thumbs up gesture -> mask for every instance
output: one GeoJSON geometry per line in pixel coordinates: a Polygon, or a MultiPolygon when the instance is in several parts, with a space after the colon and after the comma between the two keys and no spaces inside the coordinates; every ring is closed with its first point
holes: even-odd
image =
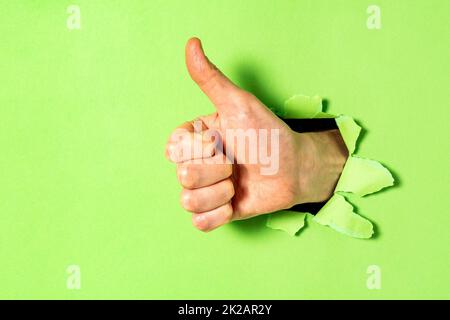
{"type": "Polygon", "coordinates": [[[209,231],[234,220],[244,219],[259,215],[290,208],[297,204],[326,201],[331,196],[347,158],[347,150],[338,130],[309,133],[298,133],[293,131],[254,96],[238,87],[214,66],[205,55],[200,40],[192,37],[186,44],[186,63],[189,74],[215,107],[216,112],[185,123],[174,130],[169,139],[166,148],[166,157],[176,164],[178,180],[183,188],[181,194],[181,205],[192,214],[193,225],[200,230],[209,231]]]}

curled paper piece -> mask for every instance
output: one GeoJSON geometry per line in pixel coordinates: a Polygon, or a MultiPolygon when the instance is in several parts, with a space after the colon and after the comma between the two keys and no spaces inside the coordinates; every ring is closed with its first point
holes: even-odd
{"type": "Polygon", "coordinates": [[[314,118],[320,113],[322,113],[322,100],[319,96],[315,96],[311,97],[303,95],[295,95],[286,101],[285,101],[283,109],[280,115],[285,119],[301,119],[314,118]]]}
{"type": "Polygon", "coordinates": [[[383,166],[379,162],[354,156],[348,158],[334,192],[344,192],[353,193],[361,197],[378,191],[386,187],[394,185],[394,179],[391,173],[383,166]]]}
{"type": "Polygon", "coordinates": [[[299,232],[301,228],[305,225],[305,221],[306,213],[297,212],[291,211],[280,211],[269,215],[268,220],[267,218],[266,226],[273,229],[280,230],[284,231],[290,235],[293,236],[299,232]]]}
{"type": "MultiPolygon", "coordinates": [[[[373,233],[372,223],[354,212],[351,204],[346,201],[344,197],[336,192],[347,192],[362,196],[379,191],[383,188],[393,185],[394,179],[388,170],[376,161],[353,156],[361,129],[352,117],[344,115],[337,116],[323,112],[322,99],[318,96],[312,97],[298,94],[292,97],[285,102],[282,109],[276,113],[285,119],[330,118],[334,118],[347,148],[349,155],[334,192],[334,194],[315,216],[314,221],[320,224],[330,227],[339,232],[355,238],[370,238],[373,233]]],[[[300,213],[289,211],[280,211],[269,216],[266,224],[269,228],[282,230],[293,236],[304,226],[304,220],[307,213],[300,213]]]]}
{"type": "Polygon", "coordinates": [[[368,220],[353,212],[353,206],[346,201],[344,197],[338,194],[334,194],[330,200],[325,205],[316,215],[313,220],[318,223],[329,227],[339,232],[355,238],[362,238],[366,239],[371,237],[373,233],[373,224],[368,220]]]}
{"type": "Polygon", "coordinates": [[[348,150],[350,155],[355,151],[356,145],[357,140],[361,131],[361,126],[357,125],[353,118],[345,115],[341,115],[335,119],[336,123],[338,127],[345,144],[348,150]]]}

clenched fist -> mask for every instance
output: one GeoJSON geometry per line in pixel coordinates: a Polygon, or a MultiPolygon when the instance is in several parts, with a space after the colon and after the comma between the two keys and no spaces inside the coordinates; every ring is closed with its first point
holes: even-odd
{"type": "Polygon", "coordinates": [[[186,43],[186,63],[190,76],[215,106],[216,112],[185,123],[174,130],[170,137],[166,147],[166,156],[177,165],[177,176],[183,188],[181,195],[181,205],[192,214],[193,225],[203,231],[210,231],[233,220],[238,220],[289,208],[297,204],[326,201],[331,196],[347,158],[347,150],[338,130],[309,133],[298,133],[293,131],[254,96],[236,86],[211,63],[205,55],[199,39],[193,38],[186,43]]]}

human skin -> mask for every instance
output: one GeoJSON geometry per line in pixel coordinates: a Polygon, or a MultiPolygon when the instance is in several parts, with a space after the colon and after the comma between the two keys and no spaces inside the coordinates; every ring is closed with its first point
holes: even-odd
{"type": "MultiPolygon", "coordinates": [[[[297,133],[292,130],[260,101],[253,95],[235,85],[211,63],[204,53],[200,40],[192,37],[186,44],[186,63],[189,74],[215,107],[217,112],[195,119],[202,122],[200,132],[194,128],[194,121],[186,122],[174,130],[166,144],[166,157],[176,164],[178,178],[182,187],[181,198],[181,205],[192,214],[193,225],[198,229],[204,231],[211,231],[231,221],[244,219],[289,208],[297,204],[325,201],[331,197],[348,155],[345,145],[338,130],[332,130],[310,133],[297,133]],[[279,169],[274,175],[261,175],[261,164],[231,163],[207,163],[195,161],[193,156],[179,152],[189,143],[192,147],[194,140],[200,141],[204,150],[199,156],[204,159],[223,156],[214,152],[213,142],[205,139],[203,133],[212,130],[218,133],[226,146],[226,129],[279,129],[279,169]],[[177,139],[181,131],[190,133],[185,140],[177,139]]],[[[237,150],[231,150],[231,155],[235,154],[237,150]]]]}

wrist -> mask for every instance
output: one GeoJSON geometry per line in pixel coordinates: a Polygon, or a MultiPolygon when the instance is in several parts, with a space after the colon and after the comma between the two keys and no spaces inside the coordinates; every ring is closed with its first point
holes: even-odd
{"type": "Polygon", "coordinates": [[[348,156],[348,151],[338,129],[325,131],[305,133],[296,133],[297,147],[299,164],[298,187],[298,195],[296,200],[296,204],[320,202],[328,200],[333,194],[335,188],[348,156]]]}

